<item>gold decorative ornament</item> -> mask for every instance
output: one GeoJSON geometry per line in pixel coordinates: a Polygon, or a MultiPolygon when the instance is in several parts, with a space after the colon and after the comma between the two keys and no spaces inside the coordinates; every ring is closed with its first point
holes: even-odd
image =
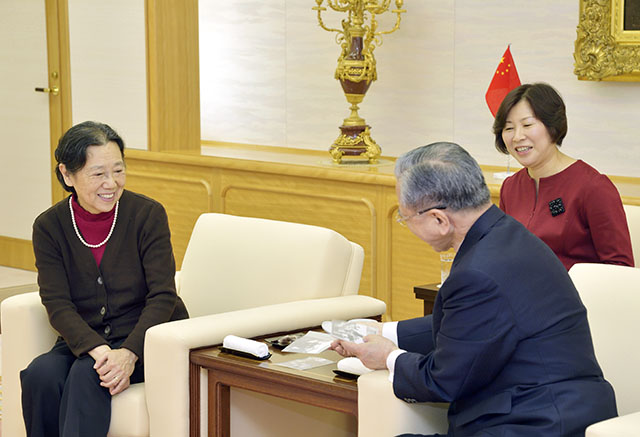
{"type": "Polygon", "coordinates": [[[575,65],[574,73],[582,80],[633,81],[640,81],[640,30],[625,30],[624,25],[624,4],[626,0],[580,0],[580,11],[574,55],[575,65]]]}
{"type": "Polygon", "coordinates": [[[327,0],[327,4],[332,10],[347,13],[347,18],[342,20],[342,29],[326,27],[321,14],[328,9],[322,6],[325,0],[316,0],[317,6],[311,8],[317,11],[317,19],[321,28],[330,32],[337,32],[336,41],[342,48],[335,73],[335,77],[340,83],[350,107],[351,112],[340,127],[341,133],[329,149],[330,154],[334,162],[341,164],[343,157],[355,157],[359,159],[365,159],[370,163],[376,163],[382,150],[370,135],[370,127],[358,113],[358,104],[361,103],[371,83],[377,79],[376,64],[373,50],[382,44],[382,35],[392,33],[399,29],[402,13],[407,12],[402,8],[403,0],[395,0],[396,9],[390,11],[396,14],[395,24],[391,30],[379,31],[376,16],[388,12],[391,0],[327,0]],[[366,20],[369,24],[365,25],[366,20]]]}

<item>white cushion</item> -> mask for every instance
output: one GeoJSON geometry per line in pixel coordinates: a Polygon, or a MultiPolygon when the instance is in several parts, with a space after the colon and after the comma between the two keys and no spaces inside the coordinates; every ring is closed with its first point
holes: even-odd
{"type": "Polygon", "coordinates": [[[596,356],[606,378],[612,385],[615,391],[618,413],[622,416],[589,426],[585,436],[592,437],[636,436],[640,434],[640,397],[638,393],[638,369],[640,369],[640,350],[638,346],[637,335],[640,330],[640,269],[624,266],[601,264],[576,264],[568,271],[586,308],[596,356]]]}
{"type": "Polygon", "coordinates": [[[363,249],[332,230],[315,226],[255,218],[210,213],[201,215],[197,220],[185,254],[180,274],[180,294],[192,317],[299,300],[338,296],[357,293],[362,269],[363,249]]]}

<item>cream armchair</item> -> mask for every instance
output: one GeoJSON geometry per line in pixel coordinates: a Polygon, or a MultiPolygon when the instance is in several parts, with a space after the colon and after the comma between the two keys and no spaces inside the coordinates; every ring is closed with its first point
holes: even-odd
{"type": "Polygon", "coordinates": [[[385,370],[380,370],[361,375],[358,379],[358,437],[388,437],[406,433],[421,434],[439,433],[446,435],[448,427],[447,413],[448,409],[448,403],[407,403],[395,396],[392,385],[389,379],[389,372],[385,370]]]}
{"type": "Polygon", "coordinates": [[[387,306],[381,301],[365,296],[357,295],[364,257],[363,248],[328,229],[306,225],[217,214],[203,214],[196,224],[185,255],[178,281],[179,292],[191,314],[191,319],[158,325],[148,330],[145,343],[145,360],[146,389],[151,436],[187,436],[189,428],[188,358],[190,349],[220,343],[227,333],[247,337],[320,325],[323,320],[376,316],[383,314],[387,306]]]}
{"type": "MultiPolygon", "coordinates": [[[[2,373],[3,397],[2,401],[3,415],[0,422],[3,436],[13,436],[20,437],[26,435],[22,414],[19,372],[27,366],[33,358],[51,349],[58,335],[50,326],[45,308],[41,303],[38,291],[13,296],[4,300],[1,305],[2,337],[2,373]]],[[[148,436],[148,424],[144,394],[144,384],[134,384],[129,389],[113,398],[112,405],[112,419],[109,437],[148,436]],[[146,420],[138,420],[142,416],[146,420]]]]}
{"type": "MultiPolygon", "coordinates": [[[[176,277],[178,291],[190,311],[191,319],[162,324],[147,330],[145,345],[145,383],[135,385],[112,399],[112,421],[108,437],[128,436],[177,437],[189,435],[189,349],[221,343],[225,335],[232,334],[247,337],[317,326],[324,320],[379,316],[385,312],[385,302],[357,294],[362,270],[364,255],[363,249],[332,230],[307,225],[210,213],[201,215],[195,226],[179,273],[176,277]]],[[[17,437],[25,435],[20,402],[19,372],[36,356],[52,347],[56,334],[51,328],[36,292],[3,300],[1,317],[3,338],[2,357],[3,392],[3,435],[17,437]]]]}
{"type": "Polygon", "coordinates": [[[638,316],[640,312],[640,268],[601,264],[576,264],[568,271],[586,308],[597,359],[604,373],[605,378],[611,383],[615,391],[619,417],[594,424],[587,428],[586,437],[634,437],[640,435],[640,396],[638,396],[638,370],[640,366],[640,349],[637,338],[640,327],[638,316]]]}

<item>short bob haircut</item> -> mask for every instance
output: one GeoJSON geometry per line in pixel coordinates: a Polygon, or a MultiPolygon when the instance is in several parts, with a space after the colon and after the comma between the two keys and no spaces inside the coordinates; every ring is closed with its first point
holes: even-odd
{"type": "Polygon", "coordinates": [[[417,148],[404,154],[397,159],[395,167],[395,174],[400,193],[399,201],[401,205],[416,210],[435,207],[444,207],[453,211],[477,209],[490,202],[490,193],[479,165],[467,151],[457,144],[448,142],[438,142],[417,148]]]}
{"type": "Polygon", "coordinates": [[[558,92],[552,87],[545,83],[536,83],[532,84],[524,84],[514,89],[505,97],[496,114],[493,126],[493,132],[495,135],[495,146],[498,151],[504,154],[509,154],[502,137],[502,132],[506,124],[507,117],[512,108],[522,100],[526,100],[529,104],[536,118],[542,122],[546,128],[549,134],[551,139],[557,146],[561,146],[562,142],[566,135],[568,127],[564,102],[558,92]]]}
{"type": "Polygon", "coordinates": [[[67,170],[72,174],[83,168],[86,163],[87,156],[87,148],[90,146],[100,146],[113,142],[117,144],[124,160],[124,143],[121,137],[109,126],[102,123],[90,121],[86,121],[70,128],[59,140],[55,153],[56,164],[55,169],[56,175],[59,181],[65,190],[75,194],[75,189],[67,185],[59,169],[59,164],[64,164],[67,170]]]}

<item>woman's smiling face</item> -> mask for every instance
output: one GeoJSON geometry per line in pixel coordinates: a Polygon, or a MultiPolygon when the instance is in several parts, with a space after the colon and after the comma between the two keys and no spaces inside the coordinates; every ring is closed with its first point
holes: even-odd
{"type": "Polygon", "coordinates": [[[86,147],[86,164],[75,173],[68,172],[64,164],[60,164],[59,168],[67,185],[74,188],[80,205],[87,211],[93,214],[111,211],[122,194],[126,180],[125,163],[121,152],[116,142],[110,142],[105,145],[97,145],[86,147]]]}
{"type": "Polygon", "coordinates": [[[534,114],[530,104],[525,100],[521,100],[508,113],[505,125],[502,131],[502,138],[506,146],[509,153],[523,166],[529,168],[537,168],[542,167],[551,160],[557,151],[557,146],[552,140],[546,127],[534,114]]]}

